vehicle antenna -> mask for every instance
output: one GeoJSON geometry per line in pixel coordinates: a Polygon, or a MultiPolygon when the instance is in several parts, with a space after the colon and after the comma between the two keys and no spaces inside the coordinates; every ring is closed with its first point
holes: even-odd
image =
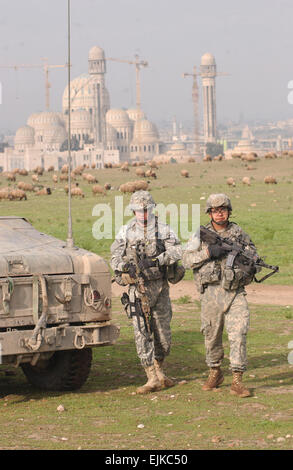
{"type": "Polygon", "coordinates": [[[74,248],[72,225],[71,200],[71,139],[71,80],[71,35],[71,21],[70,4],[70,0],[68,0],[68,231],[66,243],[68,248],[74,248]]]}

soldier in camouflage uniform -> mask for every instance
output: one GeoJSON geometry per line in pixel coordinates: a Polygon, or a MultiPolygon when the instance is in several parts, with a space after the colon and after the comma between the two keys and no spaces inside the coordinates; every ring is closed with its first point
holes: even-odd
{"type": "Polygon", "coordinates": [[[143,300],[143,295],[138,287],[137,270],[137,264],[142,277],[150,311],[150,325],[151,335],[145,319],[139,314],[132,315],[135,341],[138,356],[145,370],[148,380],[146,384],[137,389],[137,393],[145,393],[172,386],[176,383],[165,375],[162,367],[164,359],[170,353],[171,337],[170,325],[172,313],[168,281],[166,277],[166,268],[181,259],[182,251],[180,243],[174,232],[168,225],[160,223],[152,213],[155,203],[149,192],[140,190],[132,195],[129,207],[134,212],[135,216],[127,225],[121,228],[111,248],[111,266],[115,273],[116,281],[120,284],[129,286],[128,295],[133,305],[137,298],[143,300]],[[138,251],[143,255],[138,257],[138,251]]]}
{"type": "MultiPolygon", "coordinates": [[[[207,382],[203,385],[203,390],[208,391],[218,387],[224,380],[221,365],[224,355],[222,340],[223,329],[225,324],[230,345],[230,366],[232,370],[233,378],[230,393],[242,397],[250,396],[250,391],[242,384],[242,375],[247,366],[246,349],[246,337],[249,326],[249,312],[244,286],[253,280],[253,274],[247,279],[238,267],[226,268],[227,254],[220,245],[208,245],[200,240],[199,234],[195,234],[186,245],[183,256],[183,266],[193,269],[195,280],[200,292],[201,306],[201,330],[205,337],[206,361],[210,369],[210,373],[207,382]]],[[[240,241],[246,244],[246,249],[256,254],[256,249],[249,237],[237,224],[229,221],[232,208],[230,200],[225,194],[211,194],[207,200],[206,211],[212,221],[205,227],[232,241],[240,241]]]]}

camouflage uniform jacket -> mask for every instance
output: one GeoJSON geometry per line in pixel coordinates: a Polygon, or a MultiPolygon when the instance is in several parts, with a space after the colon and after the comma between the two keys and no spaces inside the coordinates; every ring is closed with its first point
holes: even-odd
{"type": "Polygon", "coordinates": [[[127,225],[122,226],[116,238],[111,247],[111,266],[114,271],[122,272],[124,267],[125,263],[130,262],[135,256],[137,242],[143,243],[146,256],[157,257],[160,268],[150,268],[152,275],[149,279],[145,281],[145,286],[150,295],[153,304],[156,297],[167,283],[166,277],[164,273],[164,267],[171,265],[182,258],[182,248],[180,242],[172,229],[166,224],[160,223],[154,216],[148,221],[147,232],[146,234],[143,226],[137,223],[136,219],[132,219],[127,225]]]}
{"type": "MultiPolygon", "coordinates": [[[[183,264],[185,268],[193,269],[195,281],[200,291],[203,292],[204,287],[211,284],[221,284],[225,289],[234,291],[242,288],[243,289],[244,285],[252,281],[253,276],[248,280],[243,281],[243,276],[240,270],[234,266],[233,270],[234,280],[228,282],[226,278],[227,273],[225,268],[226,262],[226,257],[219,259],[211,260],[208,251],[208,245],[205,243],[200,241],[199,233],[196,233],[186,245],[183,255],[183,264]]],[[[234,222],[229,222],[227,227],[221,231],[216,231],[213,227],[212,223],[207,224],[206,228],[231,241],[239,241],[246,245],[246,249],[256,254],[256,248],[248,235],[234,222]]]]}

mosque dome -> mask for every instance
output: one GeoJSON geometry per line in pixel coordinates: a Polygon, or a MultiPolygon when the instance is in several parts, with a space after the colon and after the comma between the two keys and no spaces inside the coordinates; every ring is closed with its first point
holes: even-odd
{"type": "Polygon", "coordinates": [[[46,111],[48,112],[35,113],[31,115],[28,119],[27,124],[32,127],[36,130],[39,129],[43,129],[49,126],[63,126],[64,124],[61,113],[46,111]]]}
{"type": "Polygon", "coordinates": [[[106,114],[106,122],[115,128],[120,127],[118,128],[125,127],[129,127],[131,126],[131,122],[127,113],[127,112],[121,109],[110,109],[106,114]]]}
{"type": "Polygon", "coordinates": [[[33,146],[35,142],[34,137],[35,132],[33,127],[29,126],[30,125],[25,125],[17,130],[14,141],[14,143],[16,147],[21,146],[33,146]]]}
{"type": "MultiPolygon", "coordinates": [[[[97,94],[95,86],[99,83],[95,75],[87,74],[86,73],[79,76],[72,80],[70,84],[71,106],[72,110],[86,109],[87,110],[91,109],[95,109],[97,105],[97,94]]],[[[62,105],[63,113],[68,112],[68,84],[63,93],[62,101],[62,105]]],[[[103,86],[103,99],[106,109],[109,109],[110,105],[110,99],[108,90],[103,86]]]]}
{"type": "Polygon", "coordinates": [[[133,109],[129,109],[126,111],[129,117],[132,121],[136,121],[140,119],[146,119],[146,115],[145,114],[142,110],[139,110],[135,108],[133,109]]]}
{"type": "Polygon", "coordinates": [[[47,111],[47,112],[36,113],[32,115],[28,118],[28,125],[34,129],[35,137],[35,142],[40,145],[47,144],[52,145],[56,143],[57,147],[65,141],[67,137],[67,133],[65,127],[65,123],[62,117],[61,113],[47,111]]]}
{"type": "Polygon", "coordinates": [[[202,56],[201,61],[201,65],[216,65],[215,59],[213,55],[210,53],[206,53],[202,56]]]}
{"type": "Polygon", "coordinates": [[[94,46],[90,49],[88,59],[91,60],[105,60],[105,54],[103,49],[97,46],[94,46]]]}
{"type": "Polygon", "coordinates": [[[71,113],[71,128],[74,129],[84,129],[91,130],[92,123],[91,122],[91,116],[89,112],[84,109],[79,109],[81,110],[75,110],[75,111],[71,113]]]}
{"type": "Polygon", "coordinates": [[[134,128],[133,141],[133,142],[146,143],[151,143],[158,142],[159,140],[159,135],[156,126],[151,122],[145,119],[135,122],[134,128]]]}

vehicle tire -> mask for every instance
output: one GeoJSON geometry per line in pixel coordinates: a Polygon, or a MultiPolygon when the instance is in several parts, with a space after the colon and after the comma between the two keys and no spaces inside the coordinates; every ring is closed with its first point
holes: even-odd
{"type": "Polygon", "coordinates": [[[92,357],[92,349],[88,348],[80,350],[56,351],[49,360],[43,361],[40,360],[35,366],[25,363],[21,365],[23,371],[30,384],[37,388],[44,390],[67,391],[79,389],[86,381],[90,372],[92,357]]]}

